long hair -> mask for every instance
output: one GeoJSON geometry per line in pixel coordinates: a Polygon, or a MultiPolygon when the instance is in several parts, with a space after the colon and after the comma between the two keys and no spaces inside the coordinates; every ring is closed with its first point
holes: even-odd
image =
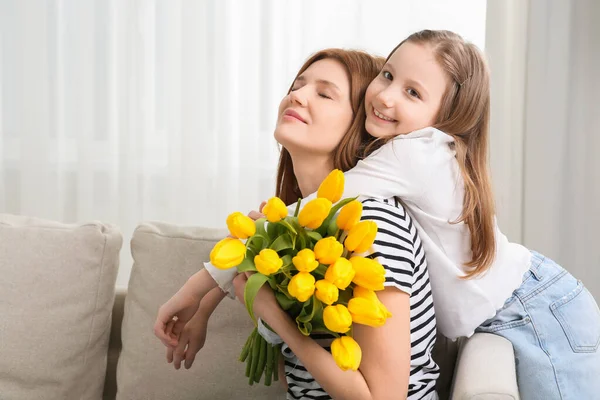
{"type": "MultiPolygon", "coordinates": [[[[331,48],[319,51],[311,56],[299,70],[288,91],[288,95],[293,87],[293,82],[307,69],[315,62],[325,59],[332,59],[341,63],[345,68],[350,79],[350,99],[353,115],[353,120],[348,130],[333,152],[333,167],[345,171],[354,167],[360,158],[364,156],[365,146],[374,139],[365,130],[366,115],[364,111],[364,96],[369,83],[375,78],[382,68],[385,62],[384,57],[376,57],[362,51],[331,48]]],[[[288,151],[282,146],[278,166],[276,185],[276,195],[287,205],[294,203],[302,196],[293,169],[292,159],[288,151]]]]}
{"type": "Polygon", "coordinates": [[[464,278],[475,277],[485,272],[491,265],[495,257],[496,250],[494,217],[495,211],[488,161],[490,104],[490,90],[489,71],[484,57],[478,48],[453,32],[424,30],[411,35],[397,46],[390,55],[405,42],[425,45],[431,48],[439,64],[450,78],[450,83],[443,97],[434,127],[454,137],[454,148],[464,182],[465,190],[462,213],[454,223],[464,222],[470,231],[472,259],[465,265],[469,270],[464,278]]]}

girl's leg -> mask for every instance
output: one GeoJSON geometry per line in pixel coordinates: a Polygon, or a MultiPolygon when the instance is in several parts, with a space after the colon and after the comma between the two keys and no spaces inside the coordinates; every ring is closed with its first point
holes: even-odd
{"type": "Polygon", "coordinates": [[[505,337],[512,342],[515,351],[518,385],[523,400],[538,399],[600,399],[600,311],[592,296],[583,285],[559,265],[537,253],[533,253],[531,270],[527,272],[522,285],[506,303],[496,316],[480,326],[478,331],[495,333],[505,337]]]}

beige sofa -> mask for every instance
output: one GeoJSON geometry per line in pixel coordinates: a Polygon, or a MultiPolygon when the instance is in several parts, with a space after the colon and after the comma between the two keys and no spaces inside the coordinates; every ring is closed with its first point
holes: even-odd
{"type": "MultiPolygon", "coordinates": [[[[207,341],[190,370],[176,370],[165,361],[165,350],[152,333],[152,325],[158,307],[202,265],[214,243],[224,235],[224,231],[154,222],[140,224],[132,235],[131,248],[134,263],[127,291],[114,288],[122,242],[118,228],[97,222],[71,225],[31,218],[0,214],[0,360],[0,400],[103,399],[107,400],[194,399],[281,399],[286,397],[278,383],[268,388],[261,385],[248,386],[243,366],[237,359],[245,338],[253,327],[244,309],[237,301],[225,299],[211,319],[207,341]]],[[[512,344],[497,336],[477,333],[470,339],[453,343],[439,337],[434,356],[442,368],[442,376],[438,384],[441,399],[518,399],[512,344]]]]}

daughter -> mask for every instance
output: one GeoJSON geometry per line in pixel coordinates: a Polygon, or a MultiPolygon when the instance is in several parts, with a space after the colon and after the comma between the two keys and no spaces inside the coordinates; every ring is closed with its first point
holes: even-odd
{"type": "MultiPolygon", "coordinates": [[[[379,76],[370,84],[365,96],[366,130],[383,145],[346,174],[344,197],[359,195],[379,198],[400,197],[414,219],[425,249],[440,332],[451,339],[472,335],[476,330],[503,335],[513,343],[517,363],[518,385],[524,399],[592,399],[600,393],[600,311],[590,293],[574,278],[554,262],[517,244],[510,243],[497,227],[487,163],[489,126],[489,74],[483,57],[476,47],[452,32],[427,30],[411,35],[393,50],[379,76]]],[[[181,316],[177,294],[160,311],[157,323],[160,328],[175,315],[181,316]]],[[[223,289],[229,289],[233,271],[218,271],[209,265],[202,274],[211,274],[223,289]]],[[[156,334],[164,338],[164,329],[156,334]]]]}

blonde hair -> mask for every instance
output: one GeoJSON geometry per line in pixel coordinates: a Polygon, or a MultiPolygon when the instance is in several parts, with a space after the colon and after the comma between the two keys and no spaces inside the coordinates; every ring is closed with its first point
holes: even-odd
{"type": "MultiPolygon", "coordinates": [[[[373,56],[362,51],[331,48],[319,51],[311,56],[303,65],[298,72],[288,91],[289,94],[296,79],[314,63],[324,59],[332,59],[341,63],[347,71],[350,81],[350,99],[353,115],[353,120],[348,130],[333,152],[333,164],[334,168],[346,171],[352,168],[364,154],[366,145],[375,139],[365,131],[366,115],[364,111],[364,95],[369,84],[377,75],[385,63],[385,58],[373,56]]],[[[282,147],[279,160],[276,184],[276,195],[287,205],[296,202],[302,195],[298,187],[297,179],[294,174],[292,160],[288,151],[282,147]]]]}
{"type": "Polygon", "coordinates": [[[470,269],[465,278],[475,277],[487,271],[494,260],[496,251],[494,214],[495,208],[488,164],[490,97],[489,71],[483,55],[474,44],[466,42],[460,35],[447,31],[424,30],[411,35],[397,46],[390,55],[405,42],[426,45],[431,48],[439,64],[448,75],[451,81],[443,97],[434,127],[454,137],[454,148],[464,182],[465,190],[462,213],[454,223],[464,222],[470,230],[472,259],[464,265],[470,269]]]}

